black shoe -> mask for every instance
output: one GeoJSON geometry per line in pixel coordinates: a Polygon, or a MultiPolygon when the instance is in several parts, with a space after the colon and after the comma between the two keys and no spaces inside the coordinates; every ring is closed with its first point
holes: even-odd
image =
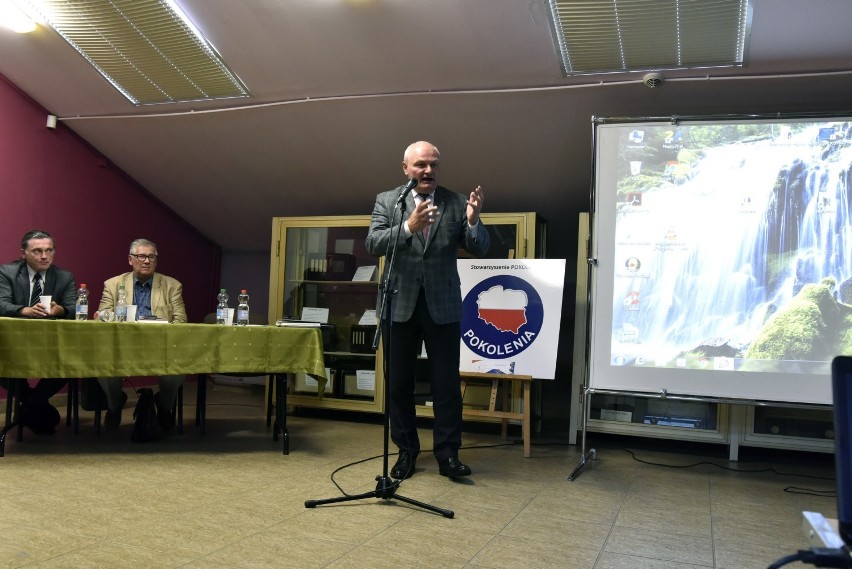
{"type": "Polygon", "coordinates": [[[401,450],[400,449],[397,461],[391,470],[391,477],[395,479],[402,480],[409,478],[414,475],[416,462],[418,453],[410,453],[409,451],[401,450]]]}
{"type": "Polygon", "coordinates": [[[464,464],[456,457],[449,457],[449,458],[439,463],[439,471],[440,475],[452,478],[470,476],[471,474],[471,470],[469,466],[464,464]]]}

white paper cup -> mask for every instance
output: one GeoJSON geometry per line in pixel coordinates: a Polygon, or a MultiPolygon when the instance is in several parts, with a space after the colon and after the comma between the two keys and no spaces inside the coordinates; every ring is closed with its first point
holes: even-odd
{"type": "Polygon", "coordinates": [[[228,313],[228,316],[226,321],[226,325],[233,325],[234,321],[235,309],[233,308],[229,308],[227,309],[228,313]]]}
{"type": "Polygon", "coordinates": [[[127,308],[127,320],[128,322],[132,322],[136,321],[136,316],[137,306],[135,305],[128,305],[127,308]]]}
{"type": "Polygon", "coordinates": [[[50,312],[52,297],[52,295],[43,295],[38,298],[40,299],[39,303],[44,307],[46,311],[50,312]]]}

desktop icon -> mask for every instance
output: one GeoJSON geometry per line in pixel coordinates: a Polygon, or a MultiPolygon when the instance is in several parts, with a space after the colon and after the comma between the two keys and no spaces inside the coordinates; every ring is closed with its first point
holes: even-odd
{"type": "Polygon", "coordinates": [[[628,192],[626,200],[628,205],[638,207],[642,205],[642,192],[628,192]]]}
{"type": "Polygon", "coordinates": [[[682,130],[678,128],[675,132],[670,130],[664,133],[664,144],[671,144],[680,142],[682,135],[682,130]]]}
{"type": "Polygon", "coordinates": [[[641,267],[641,261],[635,257],[631,257],[626,260],[624,265],[627,270],[632,273],[638,272],[641,267]]]}
{"type": "Polygon", "coordinates": [[[835,127],[825,127],[819,129],[818,139],[821,141],[831,141],[835,139],[837,135],[835,127]]]}

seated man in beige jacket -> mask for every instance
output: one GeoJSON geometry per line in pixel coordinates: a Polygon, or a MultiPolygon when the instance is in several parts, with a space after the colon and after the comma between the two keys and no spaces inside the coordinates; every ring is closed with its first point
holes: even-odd
{"type": "MultiPolygon", "coordinates": [[[[136,305],[136,320],[154,317],[173,323],[187,323],[187,317],[182,294],[182,284],[175,279],[156,272],[158,254],[156,244],[146,239],[136,239],[130,245],[128,261],[133,271],[116,276],[105,281],[98,312],[106,310],[114,311],[120,285],[124,285],[128,305],[136,305]]],[[[179,389],[183,382],[183,376],[162,376],[160,380],[160,390],[155,396],[160,426],[165,432],[174,428],[173,417],[179,389]]],[[[120,426],[122,409],[127,397],[122,388],[122,378],[99,378],[98,382],[106,393],[109,408],[106,415],[105,426],[109,429],[114,429],[120,426]]]]}

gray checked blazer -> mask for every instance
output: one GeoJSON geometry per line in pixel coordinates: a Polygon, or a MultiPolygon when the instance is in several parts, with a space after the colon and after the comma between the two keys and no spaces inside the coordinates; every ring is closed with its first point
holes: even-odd
{"type": "MultiPolygon", "coordinates": [[[[369,253],[378,257],[383,256],[388,250],[388,243],[400,233],[393,279],[389,288],[398,290],[392,301],[393,322],[404,322],[410,319],[413,313],[421,286],[424,290],[431,318],[439,325],[462,321],[462,304],[459,275],[456,264],[458,248],[462,247],[472,255],[482,257],[489,250],[490,238],[480,219],[474,236],[468,224],[466,216],[466,197],[440,186],[435,189],[434,205],[438,207],[438,219],[431,228],[428,243],[424,242],[422,235],[418,233],[406,239],[403,228],[399,224],[400,214],[406,220],[415,207],[414,192],[409,193],[404,202],[404,208],[392,219],[403,185],[377,196],[365,245],[369,253]]],[[[390,259],[385,259],[385,270],[388,269],[390,259]]]]}

